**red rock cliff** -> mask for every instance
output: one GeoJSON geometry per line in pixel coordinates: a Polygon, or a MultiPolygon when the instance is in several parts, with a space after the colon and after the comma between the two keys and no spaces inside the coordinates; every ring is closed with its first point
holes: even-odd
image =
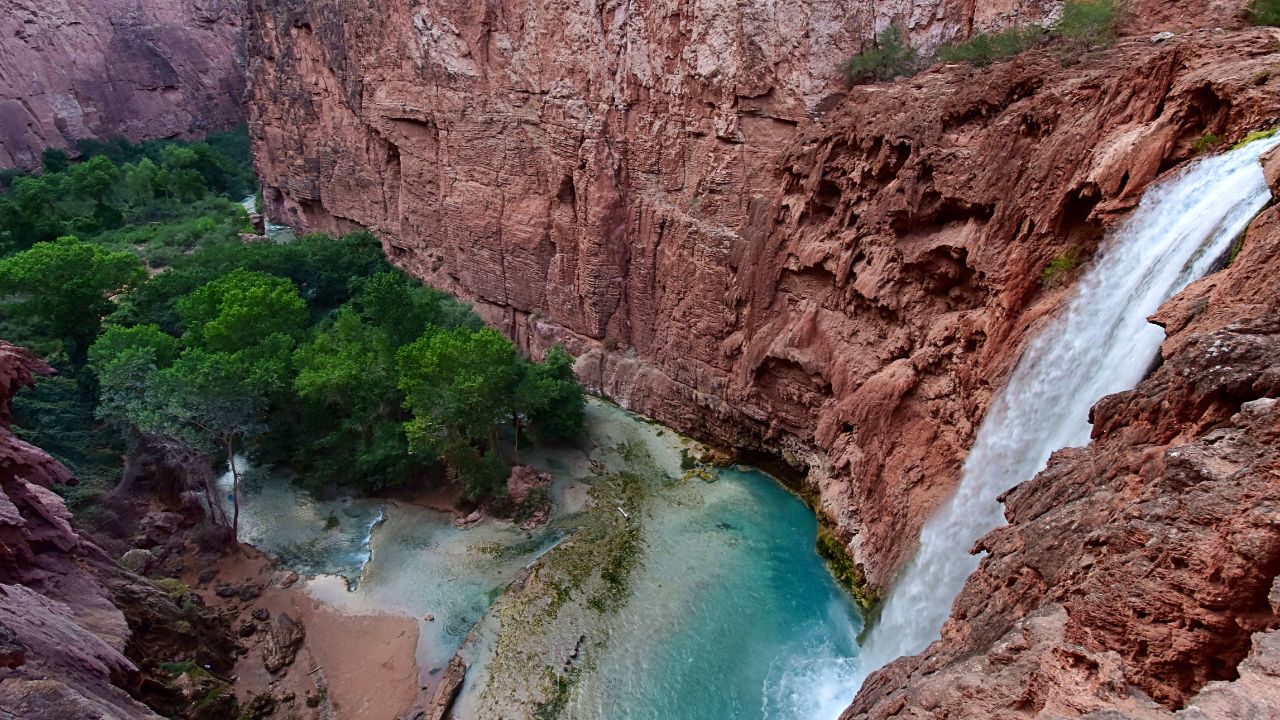
{"type": "Polygon", "coordinates": [[[73,150],[78,139],[124,136],[132,140],[185,136],[234,126],[243,122],[244,62],[239,0],[170,0],[158,3],[133,0],[0,0],[0,127],[0,167],[37,168],[42,150],[49,147],[73,150]]]}
{"type": "Polygon", "coordinates": [[[1274,35],[1261,30],[1184,32],[1189,26],[1239,26],[1240,2],[1138,3],[1126,27],[1142,35],[1070,67],[1043,51],[986,69],[937,67],[913,79],[843,92],[836,64],[892,18],[904,19],[914,43],[929,45],[976,27],[1049,16],[1056,3],[791,4],[784,15],[764,4],[655,2],[582,8],[567,3],[375,3],[367,5],[249,3],[252,135],[274,214],[302,226],[331,229],[363,225],[378,232],[395,261],[430,282],[475,300],[481,313],[534,354],[559,341],[577,355],[582,378],[630,407],[729,445],[778,453],[807,469],[821,507],[875,583],[884,583],[912,544],[921,523],[951,488],[991,392],[1011,367],[1024,336],[1062,297],[1038,286],[1043,265],[1073,244],[1090,251],[1109,219],[1133,204],[1149,181],[1189,156],[1205,131],[1235,137],[1276,117],[1274,35]],[[1176,27],[1184,33],[1164,44],[1147,41],[1150,32],[1176,27]]]}

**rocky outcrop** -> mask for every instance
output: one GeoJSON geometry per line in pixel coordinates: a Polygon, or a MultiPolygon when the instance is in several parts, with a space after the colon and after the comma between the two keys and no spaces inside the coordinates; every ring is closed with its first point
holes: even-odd
{"type": "Polygon", "coordinates": [[[845,719],[940,717],[1056,717],[1179,718],[1280,718],[1280,403],[1280,209],[1272,207],[1256,219],[1231,267],[1198,281],[1164,306],[1153,319],[1167,330],[1160,366],[1134,390],[1106,397],[1092,408],[1093,438],[1088,447],[1058,451],[1041,474],[1004,494],[1008,525],[986,535],[973,550],[988,553],[955,602],[941,638],[919,656],[900,659],[869,678],[845,719]]]}
{"type": "Polygon", "coordinates": [[[37,375],[53,373],[50,367],[23,349],[0,341],[0,626],[10,648],[9,660],[0,671],[0,705],[25,718],[101,717],[106,718],[156,717],[117,686],[126,683],[137,667],[123,654],[130,631],[123,613],[113,604],[111,592],[98,578],[96,569],[113,564],[108,557],[73,529],[70,514],[52,488],[55,484],[75,482],[69,471],[43,451],[17,438],[8,428],[10,398],[20,388],[33,384],[37,375]]]}
{"type": "Polygon", "coordinates": [[[201,718],[235,717],[236,705],[226,682],[213,675],[230,671],[236,650],[227,620],[207,609],[182,583],[171,580],[162,587],[127,571],[77,529],[61,498],[52,491],[56,484],[73,484],[77,481],[65,467],[42,450],[16,437],[8,427],[12,394],[53,370],[23,349],[0,340],[0,708],[28,720],[79,718],[159,718],[147,706],[163,707],[167,717],[191,717],[196,702],[182,700],[182,683],[200,687],[200,697],[226,696],[202,711],[201,718]],[[189,664],[190,670],[174,671],[175,665],[189,664]]]}
{"type": "Polygon", "coordinates": [[[940,499],[950,492],[993,388],[1000,386],[1028,336],[1066,293],[1041,288],[1041,269],[1074,246],[1087,257],[1109,221],[1131,206],[1155,177],[1190,157],[1206,132],[1234,139],[1280,115],[1272,31],[1189,29],[1238,26],[1243,2],[1137,3],[1125,27],[1136,35],[1113,50],[1064,63],[1051,48],[988,68],[936,67],[908,80],[844,91],[835,66],[891,20],[903,20],[914,43],[925,47],[974,29],[1053,17],[1054,2],[810,3],[685,4],[676,1],[582,7],[548,0],[514,7],[430,1],[408,5],[376,1],[370,5],[249,3],[252,133],[272,215],[312,229],[375,229],[393,260],[422,279],[476,301],[478,312],[535,355],[559,341],[575,354],[580,378],[627,406],[721,445],[782,456],[807,472],[817,504],[873,585],[887,582],[940,499]],[[1147,41],[1155,29],[1181,32],[1162,44],[1147,41]]]}
{"type": "Polygon", "coordinates": [[[134,140],[188,136],[243,123],[244,63],[239,0],[169,0],[161,2],[62,0],[35,3],[31,0],[0,0],[0,92],[0,167],[37,168],[41,152],[49,146],[74,152],[77,139],[122,137],[134,140]]]}

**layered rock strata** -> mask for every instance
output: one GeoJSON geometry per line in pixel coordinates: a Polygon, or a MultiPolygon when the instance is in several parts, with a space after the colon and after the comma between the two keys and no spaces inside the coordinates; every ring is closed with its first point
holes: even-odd
{"type": "Polygon", "coordinates": [[[132,0],[55,0],[47,2],[0,0],[0,104],[0,167],[38,168],[42,151],[50,147],[74,152],[76,140],[122,136],[134,141],[186,136],[234,126],[243,123],[244,61],[239,0],[165,0],[157,3],[132,0]]]}
{"type": "Polygon", "coordinates": [[[716,443],[785,457],[807,472],[818,506],[875,586],[885,583],[912,547],[920,525],[952,487],[987,403],[1041,319],[1054,310],[1066,291],[1043,289],[1040,271],[1057,255],[1091,252],[1109,221],[1134,204],[1151,180],[1190,156],[1205,133],[1236,138],[1280,115],[1273,73],[1276,37],[1268,30],[1184,30],[1201,25],[1239,26],[1242,2],[1137,4],[1125,28],[1142,33],[1109,51],[1063,61],[1059,48],[1034,51],[991,68],[937,67],[896,83],[842,90],[836,65],[891,20],[903,21],[913,42],[925,46],[978,29],[1054,16],[1058,3],[800,3],[787,6],[650,3],[581,7],[551,1],[525,4],[375,3],[369,5],[249,3],[251,130],[272,216],[314,229],[372,228],[395,261],[424,280],[474,300],[480,313],[535,355],[558,341],[576,355],[581,379],[626,405],[716,443]],[[1147,30],[1183,30],[1165,43],[1149,43],[1147,30]]]}

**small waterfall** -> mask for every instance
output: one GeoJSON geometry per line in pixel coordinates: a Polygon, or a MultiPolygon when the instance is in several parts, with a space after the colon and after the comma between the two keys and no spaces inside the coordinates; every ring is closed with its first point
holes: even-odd
{"type": "Polygon", "coordinates": [[[953,600],[980,559],[967,551],[978,538],[1004,522],[998,494],[1040,472],[1055,449],[1085,444],[1089,439],[1088,410],[1101,397],[1136,386],[1156,356],[1164,331],[1146,321],[1159,305],[1208,271],[1271,198],[1257,158],[1280,142],[1275,136],[1220,155],[1195,161],[1173,176],[1149,188],[1136,211],[1106,239],[1091,266],[1086,269],[1065,309],[1026,349],[1003,391],[993,400],[966,461],[957,493],[923,526],[919,550],[888,595],[883,611],[860,653],[857,672],[846,677],[845,698],[852,698],[866,676],[899,656],[919,653],[938,637],[953,600]]]}

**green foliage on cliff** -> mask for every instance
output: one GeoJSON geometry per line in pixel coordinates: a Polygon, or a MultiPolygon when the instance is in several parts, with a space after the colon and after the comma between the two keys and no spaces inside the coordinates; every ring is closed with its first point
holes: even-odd
{"type": "Polygon", "coordinates": [[[1053,257],[1042,271],[1040,279],[1041,286],[1046,289],[1051,289],[1060,286],[1069,274],[1079,266],[1082,261],[1080,249],[1074,245],[1061,254],[1053,257]]]}
{"type": "Polygon", "coordinates": [[[1120,8],[1115,0],[1070,0],[1064,4],[1061,18],[1054,28],[1055,32],[1067,41],[1070,46],[1080,50],[1088,50],[1113,45],[1116,39],[1120,8]]]}
{"type": "Polygon", "coordinates": [[[917,69],[917,52],[907,42],[902,28],[896,24],[892,24],[879,33],[873,46],[851,57],[842,64],[841,71],[847,84],[854,85],[877,81],[886,81],[902,76],[912,75],[917,69]]]}
{"type": "Polygon", "coordinates": [[[1251,24],[1261,26],[1275,26],[1280,25],[1280,0],[1252,0],[1248,7],[1248,16],[1251,24]]]}
{"type": "Polygon", "coordinates": [[[1033,25],[1028,27],[1012,27],[993,33],[975,33],[966,41],[941,47],[938,51],[938,57],[942,62],[957,63],[967,63],[982,67],[988,66],[994,62],[1020,54],[1041,42],[1047,37],[1046,31],[1041,27],[1033,25]]]}

